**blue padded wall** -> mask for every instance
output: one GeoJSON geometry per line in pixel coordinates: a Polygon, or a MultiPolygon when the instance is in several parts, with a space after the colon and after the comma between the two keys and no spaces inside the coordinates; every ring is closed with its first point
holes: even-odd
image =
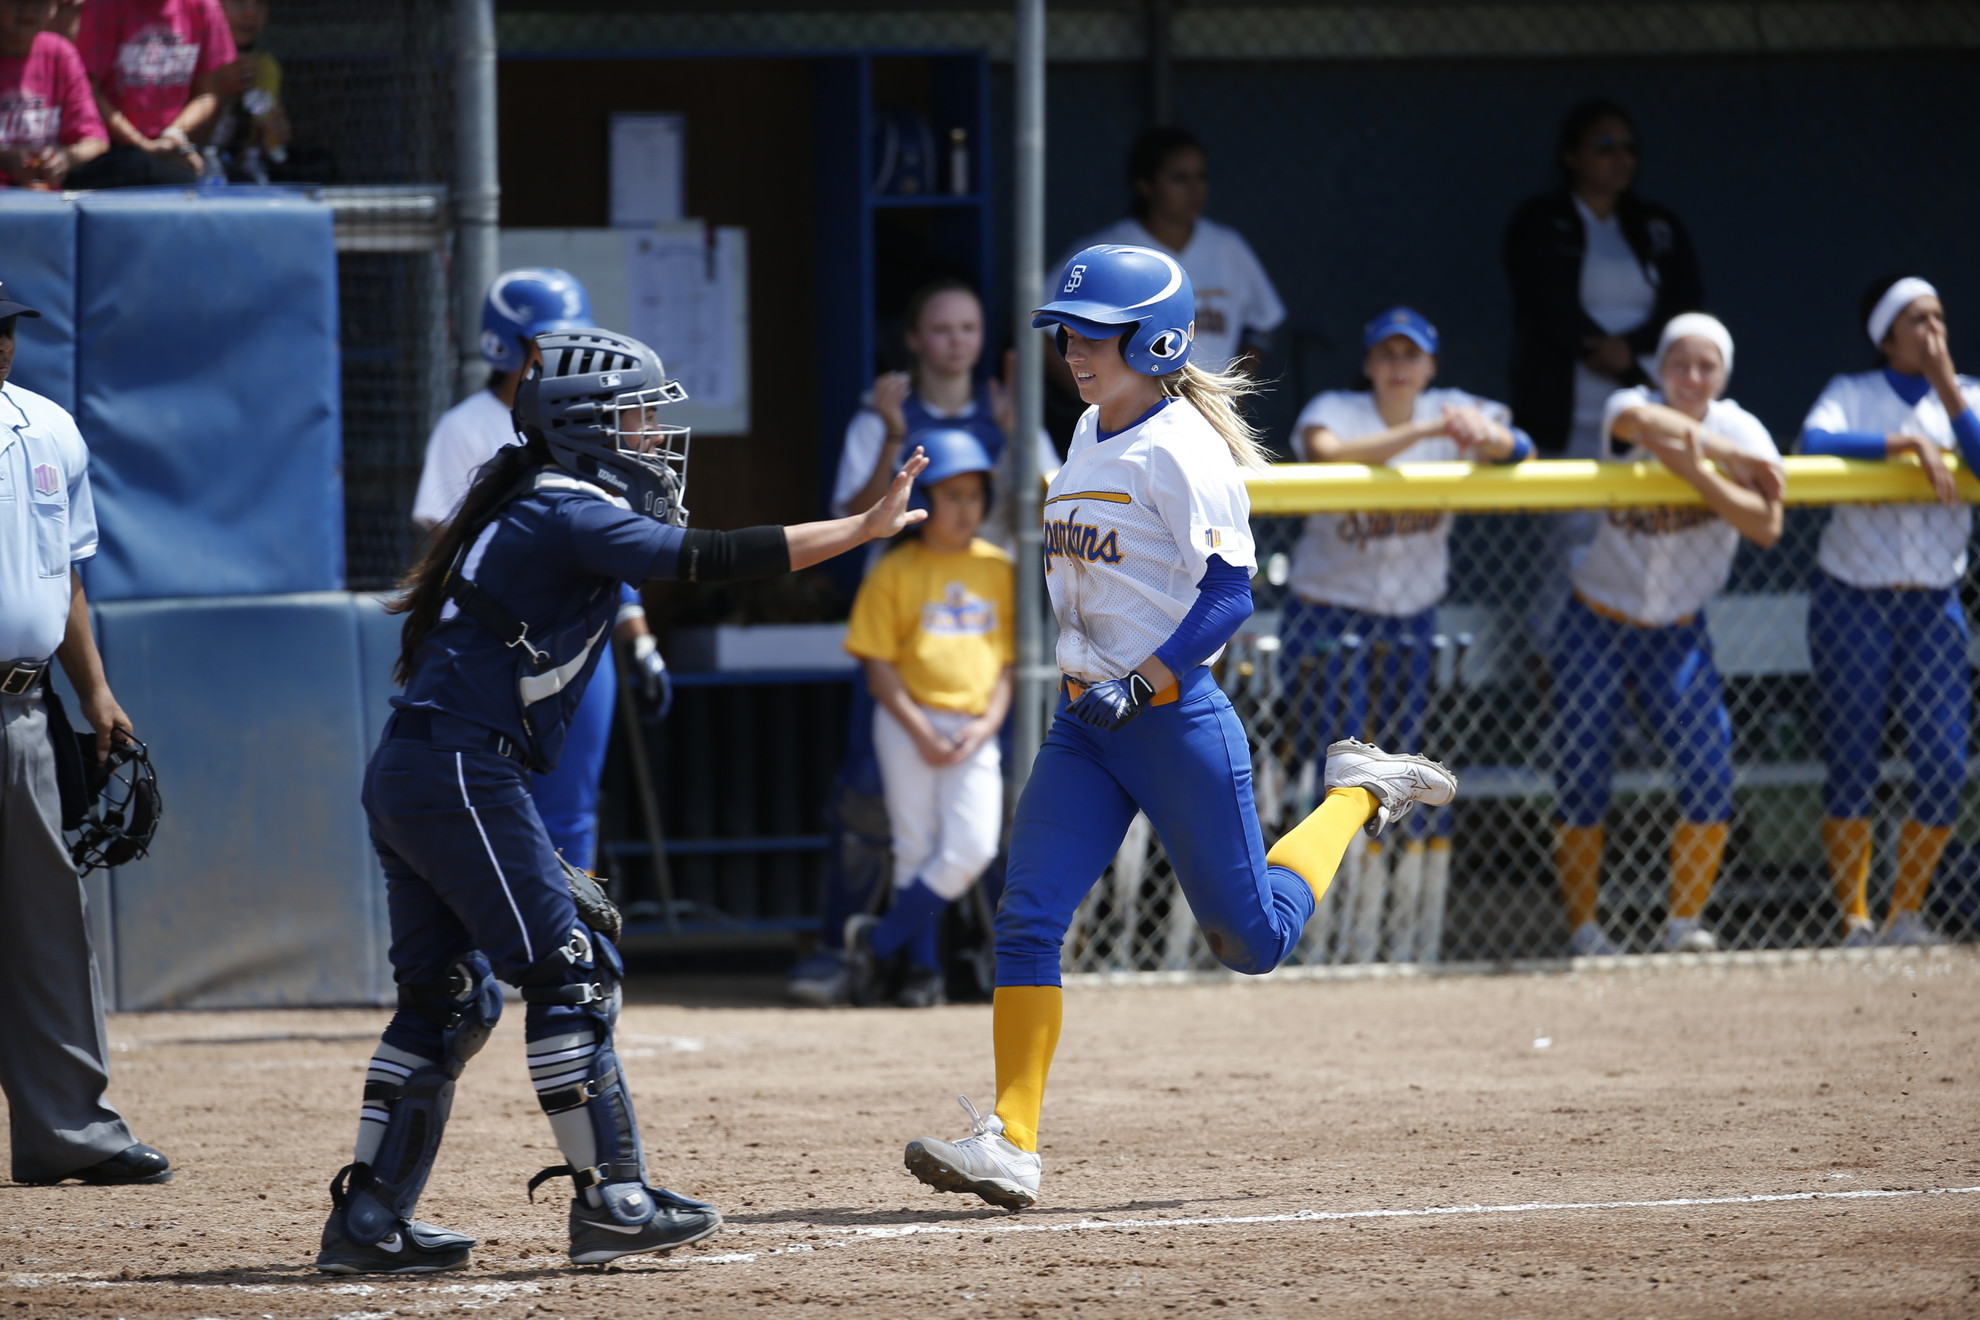
{"type": "Polygon", "coordinates": [[[156,765],[165,812],[151,857],[119,869],[113,877],[117,1002],[124,1009],[374,1003],[387,997],[384,896],[358,795],[368,753],[357,607],[343,592],[274,597],[113,603],[100,606],[100,640],[110,681],[156,765]]]}
{"type": "Polygon", "coordinates": [[[43,313],[40,318],[21,318],[17,327],[17,354],[9,380],[18,385],[48,397],[73,414],[75,406],[75,288],[77,228],[75,210],[55,194],[0,188],[0,279],[13,297],[43,313]]]}
{"type": "Polygon", "coordinates": [[[78,199],[76,313],[77,421],[92,450],[92,481],[103,547],[85,571],[93,601],[335,590],[344,584],[335,252],[330,208],[301,198],[258,192],[235,198],[136,188],[78,199]]]}

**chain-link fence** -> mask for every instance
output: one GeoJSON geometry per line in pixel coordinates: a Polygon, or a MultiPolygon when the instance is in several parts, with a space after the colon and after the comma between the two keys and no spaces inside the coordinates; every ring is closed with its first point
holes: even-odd
{"type": "Polygon", "coordinates": [[[289,136],[282,160],[269,164],[275,182],[321,187],[318,195],[337,212],[347,578],[353,590],[389,587],[410,556],[414,532],[408,518],[428,432],[454,395],[448,274],[452,221],[448,187],[452,177],[452,5],[443,0],[281,0],[258,46],[281,61],[280,101],[289,136]]]}
{"type": "MultiPolygon", "coordinates": [[[[1358,837],[1292,961],[1305,964],[1470,962],[1614,952],[1819,947],[1845,942],[1861,919],[1922,908],[1922,939],[1980,934],[1980,850],[1971,846],[1979,800],[1967,783],[1971,670],[1965,608],[1955,587],[1853,588],[1829,571],[1860,572],[1862,526],[1876,527],[1894,555],[1946,572],[1962,551],[1929,508],[1788,508],[1780,542],[1763,550],[1697,506],[1458,514],[1382,510],[1375,492],[1358,513],[1256,518],[1258,612],[1216,668],[1251,741],[1253,788],[1266,844],[1301,820],[1321,798],[1327,744],[1345,736],[1427,753],[1451,765],[1461,785],[1452,809],[1416,812],[1377,841],[1358,837]],[[1449,594],[1412,614],[1383,612],[1435,587],[1443,537],[1449,536],[1449,594]],[[1730,558],[1729,590],[1713,592],[1730,558]]],[[[1158,839],[1142,816],[1080,909],[1064,949],[1067,972],[1214,969],[1158,839]]]]}

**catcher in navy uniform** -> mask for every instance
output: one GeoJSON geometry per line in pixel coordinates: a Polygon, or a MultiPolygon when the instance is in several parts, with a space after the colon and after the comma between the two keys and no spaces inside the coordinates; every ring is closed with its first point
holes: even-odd
{"type": "Polygon", "coordinates": [[[803,525],[720,532],[686,529],[687,428],[659,423],[661,408],[686,396],[646,345],[612,332],[577,328],[537,336],[542,362],[521,382],[513,414],[524,443],[502,449],[481,471],[454,518],[410,575],[393,608],[405,615],[394,713],[367,770],[362,798],[387,880],[398,1007],[369,1066],[352,1162],[337,1174],[317,1268],[331,1273],[418,1273],[465,1266],[474,1240],[413,1219],[445,1128],[457,1077],[494,1028],[503,1004],[498,979],[519,987],[525,1005],[528,1071],[566,1163],[537,1175],[572,1178],[569,1259],[581,1265],[670,1250],[711,1236],[723,1222],[714,1207],[654,1185],[613,1041],[622,970],[610,920],[578,906],[529,794],[531,777],[557,765],[566,729],[609,638],[624,582],[758,578],[810,566],[922,519],[906,505],[923,458],[912,458],[876,505],[856,516],[803,525]]]}

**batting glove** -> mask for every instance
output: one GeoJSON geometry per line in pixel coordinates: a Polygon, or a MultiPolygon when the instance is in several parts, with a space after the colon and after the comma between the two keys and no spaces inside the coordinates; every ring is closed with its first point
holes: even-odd
{"type": "Polygon", "coordinates": [[[1070,708],[1070,713],[1089,725],[1105,730],[1117,730],[1136,717],[1155,695],[1152,685],[1139,672],[1131,672],[1126,676],[1090,686],[1070,708]]]}
{"type": "Polygon", "coordinates": [[[649,722],[657,723],[664,720],[670,711],[673,695],[670,676],[664,658],[659,652],[656,639],[649,633],[634,637],[631,644],[633,672],[640,686],[640,693],[647,705],[649,722]]]}

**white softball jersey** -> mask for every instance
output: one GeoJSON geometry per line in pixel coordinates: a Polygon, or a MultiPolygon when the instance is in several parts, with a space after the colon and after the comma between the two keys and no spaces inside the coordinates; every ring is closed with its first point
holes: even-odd
{"type": "MultiPolygon", "coordinates": [[[[1576,591],[1586,600],[1646,626],[1668,626],[1696,613],[1725,587],[1740,539],[1739,533],[1710,509],[1700,506],[1657,506],[1608,509],[1586,554],[1571,577],[1576,591]]],[[[1760,420],[1728,398],[1710,404],[1703,426],[1749,455],[1774,458],[1779,452],[1760,420]]],[[[1605,462],[1637,462],[1648,452],[1612,439],[1613,426],[1624,411],[1635,406],[1664,403],[1662,393],[1641,386],[1614,392],[1605,406],[1601,430],[1605,462]]]]}
{"type": "Polygon", "coordinates": [[[1043,515],[1046,582],[1060,631],[1056,659],[1061,671],[1088,684],[1118,678],[1143,662],[1173,633],[1197,598],[1197,586],[1214,554],[1236,568],[1256,569],[1248,490],[1224,440],[1188,401],[1174,398],[1153,415],[1105,441],[1098,436],[1098,407],[1088,409],[1076,427],[1067,460],[1048,487],[1043,515]]]}
{"type": "Polygon", "coordinates": [[[1246,241],[1236,230],[1202,217],[1196,221],[1189,243],[1179,253],[1158,242],[1134,217],[1127,217],[1083,239],[1066,252],[1054,270],[1043,301],[1057,297],[1056,273],[1075,252],[1096,244],[1124,244],[1149,248],[1173,256],[1189,275],[1195,294],[1195,335],[1190,360],[1205,370],[1222,372],[1236,356],[1246,329],[1268,334],[1282,323],[1287,313],[1267,273],[1246,241]]]}
{"type": "MultiPolygon", "coordinates": [[[[1844,583],[1861,588],[1911,587],[1944,588],[1955,584],[1966,572],[1972,517],[1970,505],[1949,510],[1935,503],[1899,505],[1836,505],[1820,539],[1817,562],[1823,570],[1844,583]]],[[[1879,370],[1833,377],[1803,422],[1803,430],[1893,432],[1919,435],[1952,452],[1958,449],[1949,418],[1935,391],[1928,391],[1916,405],[1907,404],[1879,370]]],[[[1969,408],[1980,409],[1980,381],[1961,376],[1958,383],[1969,408]]]]}
{"type": "MultiPolygon", "coordinates": [[[[1290,586],[1303,600],[1389,617],[1408,617],[1434,606],[1444,598],[1448,588],[1450,515],[1438,511],[1310,514],[1293,554],[1290,586]]],[[[1294,425],[1294,437],[1303,437],[1309,427],[1320,426],[1347,440],[1386,431],[1372,391],[1327,391],[1313,397],[1294,425]]],[[[1411,420],[1422,421],[1441,417],[1444,406],[1473,407],[1498,424],[1511,426],[1511,412],[1505,405],[1455,389],[1431,388],[1419,394],[1411,420]]],[[[1388,460],[1388,465],[1459,460],[1457,442],[1440,435],[1419,441],[1388,460]]]]}
{"type": "Polygon", "coordinates": [[[450,520],[470,488],[475,472],[502,448],[520,441],[509,408],[487,389],[478,390],[442,415],[430,436],[411,514],[414,521],[430,527],[450,520]]]}

